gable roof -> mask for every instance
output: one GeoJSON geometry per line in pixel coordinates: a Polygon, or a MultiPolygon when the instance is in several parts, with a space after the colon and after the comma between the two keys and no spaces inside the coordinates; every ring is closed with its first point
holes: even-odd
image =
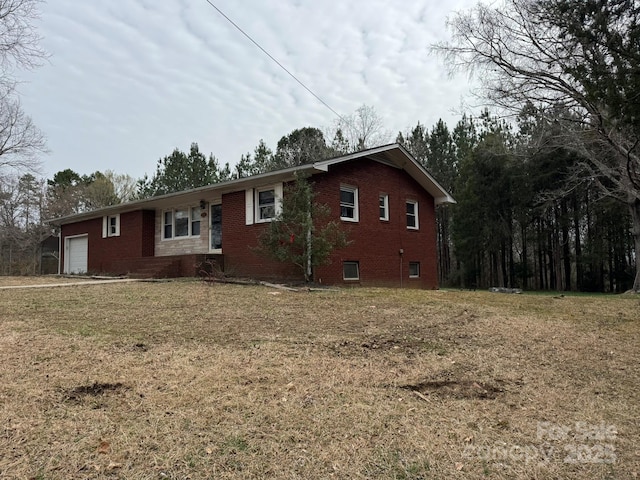
{"type": "Polygon", "coordinates": [[[283,182],[292,180],[297,172],[305,172],[311,175],[328,171],[331,166],[359,159],[366,158],[404,170],[430,194],[434,197],[436,204],[455,203],[454,199],[412,155],[401,144],[389,144],[338,157],[252,176],[204,186],[189,190],[162,195],[111,206],[99,209],[49,220],[49,224],[62,225],[90,219],[105,215],[127,212],[144,209],[169,208],[175,205],[177,200],[183,203],[198,203],[204,195],[213,193],[220,195],[265,185],[271,183],[283,182]]]}
{"type": "Polygon", "coordinates": [[[395,143],[361,151],[355,153],[318,162],[313,164],[316,168],[323,171],[327,171],[329,166],[365,157],[369,157],[373,160],[403,169],[429,193],[434,197],[436,204],[451,203],[456,203],[453,198],[435,179],[402,145],[395,143]]]}

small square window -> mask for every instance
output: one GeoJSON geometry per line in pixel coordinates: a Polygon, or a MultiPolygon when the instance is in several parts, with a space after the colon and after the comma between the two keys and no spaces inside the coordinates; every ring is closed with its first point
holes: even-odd
{"type": "Polygon", "coordinates": [[[116,237],[120,236],[120,215],[116,214],[103,217],[103,225],[102,236],[103,238],[110,237],[116,237]]]}
{"type": "Polygon", "coordinates": [[[343,220],[358,222],[358,189],[353,187],[342,186],[340,189],[340,218],[343,220]]]}
{"type": "Polygon", "coordinates": [[[379,216],[380,220],[388,221],[389,219],[388,194],[381,194],[379,197],[379,216]]]}
{"type": "Polygon", "coordinates": [[[410,262],[409,265],[409,277],[412,278],[419,278],[420,276],[420,262],[410,262]]]}
{"type": "Polygon", "coordinates": [[[359,262],[355,261],[344,261],[343,264],[343,280],[359,280],[359,262]]]}
{"type": "Polygon", "coordinates": [[[418,214],[418,203],[415,201],[406,201],[406,224],[408,229],[419,229],[418,214]]]}

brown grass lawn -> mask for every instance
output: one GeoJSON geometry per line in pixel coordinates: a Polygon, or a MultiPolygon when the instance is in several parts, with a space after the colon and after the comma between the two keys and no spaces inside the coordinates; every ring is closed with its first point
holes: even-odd
{"type": "Polygon", "coordinates": [[[43,276],[26,276],[16,277],[0,276],[0,287],[17,286],[45,285],[54,284],[76,283],[81,282],[91,282],[91,278],[78,276],[79,277],[64,277],[56,275],[47,275],[43,276]]]}
{"type": "Polygon", "coordinates": [[[369,289],[294,293],[255,287],[204,284],[195,281],[81,286],[53,289],[0,291],[0,479],[203,479],[207,478],[476,479],[635,479],[640,471],[640,298],[633,296],[598,296],[508,295],[483,292],[420,291],[369,289]]]}

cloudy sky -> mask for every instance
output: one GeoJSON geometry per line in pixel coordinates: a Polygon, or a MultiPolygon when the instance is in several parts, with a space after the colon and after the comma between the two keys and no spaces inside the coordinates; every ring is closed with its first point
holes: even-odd
{"type": "MultiPolygon", "coordinates": [[[[23,74],[22,101],[24,109],[47,136],[50,153],[42,158],[45,177],[68,167],[82,174],[107,169],[137,177],[153,172],[157,161],[177,147],[184,151],[195,141],[206,154],[212,153],[223,163],[235,164],[243,153],[252,151],[262,137],[273,150],[279,138],[297,128],[306,126],[329,127],[337,118],[241,34],[205,0],[50,0],[42,5],[38,27],[43,47],[52,56],[43,67],[23,74]]],[[[445,21],[456,10],[471,8],[475,0],[421,1],[358,0],[338,1],[296,0],[211,0],[216,5],[336,111],[346,116],[364,104],[374,107],[392,136],[420,122],[431,127],[440,117],[453,126],[471,87],[465,75],[449,79],[441,59],[428,53],[430,44],[448,38],[445,21]]]]}

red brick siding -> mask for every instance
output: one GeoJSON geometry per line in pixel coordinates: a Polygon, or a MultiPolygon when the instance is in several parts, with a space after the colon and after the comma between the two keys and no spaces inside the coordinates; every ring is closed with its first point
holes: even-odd
{"type": "Polygon", "coordinates": [[[62,240],[61,265],[64,266],[64,238],[70,236],[88,234],[88,257],[87,268],[90,273],[110,273],[114,274],[127,273],[113,270],[116,260],[133,259],[154,255],[154,211],[136,211],[120,214],[120,236],[102,238],[102,217],[62,226],[61,230],[62,240]]]}
{"type": "Polygon", "coordinates": [[[224,257],[225,273],[229,275],[262,279],[276,279],[303,280],[303,275],[301,270],[294,266],[273,261],[258,254],[255,250],[258,245],[258,238],[261,232],[268,225],[264,223],[255,223],[251,225],[246,225],[245,208],[245,191],[241,191],[223,195],[222,200],[223,209],[222,220],[222,250],[224,257]]]}
{"type": "MultiPolygon", "coordinates": [[[[331,254],[331,264],[314,269],[314,280],[326,284],[400,286],[422,288],[437,288],[436,235],[434,199],[403,170],[366,159],[331,166],[329,172],[314,175],[312,179],[317,201],[330,207],[333,219],[339,221],[350,233],[351,245],[331,254]],[[340,186],[344,184],[358,188],[359,219],[357,223],[340,221],[340,186]],[[406,200],[418,201],[419,231],[406,229],[406,200]],[[361,279],[357,282],[343,281],[342,261],[359,261],[361,279]],[[382,192],[389,196],[389,221],[379,220],[379,196],[382,192]],[[420,278],[409,279],[409,262],[420,262],[420,278]]],[[[139,266],[141,257],[154,257],[155,211],[137,211],[120,215],[120,237],[102,238],[102,217],[62,226],[62,243],[67,236],[89,234],[88,271],[99,273],[129,273],[123,270],[139,266]]],[[[256,253],[259,233],[268,225],[263,223],[245,225],[245,191],[223,194],[222,237],[225,274],[229,275],[267,279],[301,280],[303,276],[299,268],[270,260],[256,253]]],[[[175,256],[176,274],[191,276],[197,259],[193,255],[175,256]]]]}
{"type": "Polygon", "coordinates": [[[142,257],[149,257],[155,255],[155,211],[151,210],[142,211],[142,223],[143,221],[142,232],[141,246],[142,250],[141,253],[142,257]]]}
{"type": "MultiPolygon", "coordinates": [[[[314,269],[314,280],[326,284],[401,286],[420,288],[437,288],[436,236],[434,199],[403,170],[366,159],[331,166],[329,172],[312,176],[317,201],[328,205],[331,209],[333,219],[339,221],[340,204],[339,193],[341,184],[357,187],[359,199],[359,222],[340,222],[350,233],[351,245],[331,255],[331,264],[314,269]],[[406,229],[406,200],[418,201],[419,230],[406,229]],[[343,280],[342,261],[359,261],[360,281],[354,282],[343,280]],[[379,216],[379,196],[382,192],[389,196],[389,221],[380,221],[379,216]],[[420,278],[409,279],[409,262],[420,262],[420,278]],[[402,258],[398,252],[403,249],[402,258]]],[[[303,278],[299,269],[266,259],[255,252],[258,236],[266,224],[245,225],[245,193],[242,191],[223,195],[223,250],[226,274],[268,279],[283,278],[299,280],[303,278]]]]}
{"type": "Polygon", "coordinates": [[[331,255],[331,265],[315,268],[315,281],[330,284],[350,284],[400,286],[424,288],[437,288],[436,232],[434,199],[403,170],[364,159],[332,166],[327,174],[315,175],[313,179],[317,202],[327,204],[331,209],[333,218],[339,221],[340,209],[339,193],[341,184],[358,187],[359,222],[340,221],[350,233],[351,245],[331,255]],[[411,230],[406,227],[406,200],[418,201],[419,230],[411,230]],[[343,281],[342,261],[359,261],[360,282],[343,281]],[[379,220],[379,196],[383,193],[389,196],[389,221],[379,220]],[[420,278],[410,280],[408,270],[410,262],[420,262],[420,278]],[[399,250],[403,249],[402,257],[399,250]]]}

